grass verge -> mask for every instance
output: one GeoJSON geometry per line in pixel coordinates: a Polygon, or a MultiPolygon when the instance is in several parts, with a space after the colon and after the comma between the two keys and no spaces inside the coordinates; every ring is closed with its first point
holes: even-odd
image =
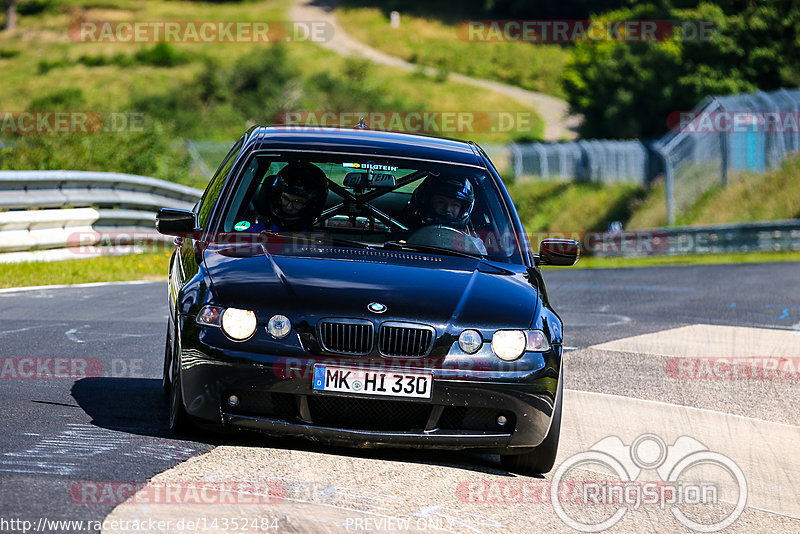
{"type": "MultiPolygon", "coordinates": [[[[3,265],[4,277],[0,284],[0,288],[118,281],[141,280],[166,281],[169,262],[169,253],[161,252],[121,256],[106,256],[95,258],[49,262],[35,262],[3,265]]],[[[800,262],[800,251],[792,252],[761,252],[755,253],[632,258],[628,257],[609,258],[591,257],[582,257],[574,268],[615,268],[759,263],[776,262],[800,262]]],[[[561,267],[543,267],[544,269],[564,269],[561,267]]]]}
{"type": "MultiPolygon", "coordinates": [[[[800,262],[800,251],[787,251],[785,252],[753,252],[737,254],[716,254],[671,256],[641,257],[599,257],[583,256],[573,268],[616,268],[639,267],[676,266],[759,263],[786,262],[800,262]]],[[[544,267],[548,269],[558,269],[558,267],[544,267]]]]}
{"type": "Polygon", "coordinates": [[[90,258],[49,262],[32,262],[2,265],[3,278],[0,284],[1,288],[48,285],[137,280],[159,280],[166,281],[169,264],[170,252],[159,252],[120,256],[105,256],[90,258]]]}

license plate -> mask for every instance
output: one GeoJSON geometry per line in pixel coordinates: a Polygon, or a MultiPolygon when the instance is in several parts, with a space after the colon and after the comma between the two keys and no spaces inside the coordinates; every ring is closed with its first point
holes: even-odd
{"type": "Polygon", "coordinates": [[[383,371],[371,371],[326,365],[314,365],[313,389],[318,391],[414,398],[430,399],[432,391],[432,375],[403,372],[383,371]]]}

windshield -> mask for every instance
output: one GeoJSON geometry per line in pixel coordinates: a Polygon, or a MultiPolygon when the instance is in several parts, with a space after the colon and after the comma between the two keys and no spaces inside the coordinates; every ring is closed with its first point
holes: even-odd
{"type": "Polygon", "coordinates": [[[496,185],[486,171],[477,167],[360,156],[295,153],[256,153],[246,163],[220,221],[222,233],[268,236],[305,235],[337,245],[420,251],[428,253],[464,255],[517,264],[523,263],[516,234],[496,185]]]}

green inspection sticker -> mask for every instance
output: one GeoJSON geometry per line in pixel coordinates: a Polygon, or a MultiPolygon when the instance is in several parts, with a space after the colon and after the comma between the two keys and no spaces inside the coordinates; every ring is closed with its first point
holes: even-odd
{"type": "Polygon", "coordinates": [[[236,223],[234,227],[235,231],[244,231],[250,228],[251,224],[250,222],[246,221],[241,221],[237,223],[236,223]]]}

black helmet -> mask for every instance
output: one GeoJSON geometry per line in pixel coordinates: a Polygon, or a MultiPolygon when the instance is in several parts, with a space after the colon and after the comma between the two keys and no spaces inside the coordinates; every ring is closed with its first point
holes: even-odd
{"type": "Polygon", "coordinates": [[[475,201],[474,189],[470,181],[465,178],[438,176],[430,176],[414,191],[411,201],[411,213],[420,226],[438,224],[460,229],[465,227],[473,209],[475,201]],[[436,195],[460,201],[461,205],[458,215],[438,212],[433,199],[436,195]]]}
{"type": "Polygon", "coordinates": [[[307,162],[294,162],[288,164],[280,170],[270,183],[265,183],[268,193],[268,205],[272,220],[281,230],[304,230],[309,228],[320,214],[327,198],[328,188],[327,178],[322,170],[315,165],[307,162]],[[281,198],[285,194],[301,197],[305,201],[304,205],[296,209],[296,213],[292,213],[283,208],[287,200],[281,198]]]}

